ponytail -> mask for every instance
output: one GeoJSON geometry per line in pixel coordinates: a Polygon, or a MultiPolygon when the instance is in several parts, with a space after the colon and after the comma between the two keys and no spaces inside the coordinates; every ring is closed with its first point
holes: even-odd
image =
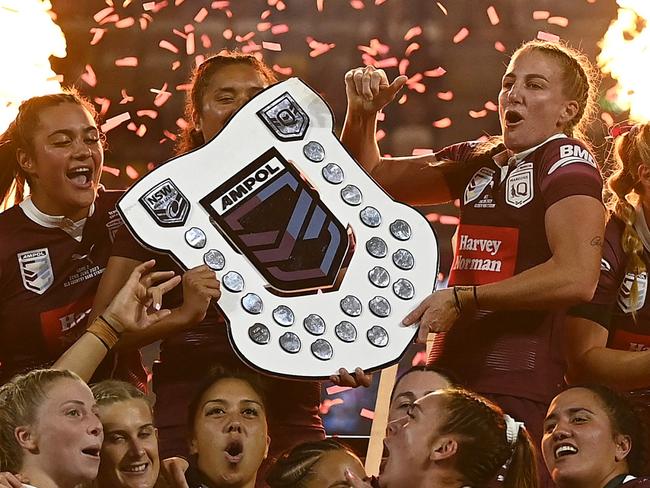
{"type": "Polygon", "coordinates": [[[507,465],[507,471],[504,478],[503,488],[537,488],[538,484],[538,478],[536,452],[532,441],[528,433],[525,429],[521,429],[518,435],[514,446],[512,455],[507,465]]]}

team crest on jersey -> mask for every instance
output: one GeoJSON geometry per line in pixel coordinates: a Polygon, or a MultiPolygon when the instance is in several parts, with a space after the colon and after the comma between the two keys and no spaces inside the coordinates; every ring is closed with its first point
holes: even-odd
{"type": "Polygon", "coordinates": [[[170,179],[165,179],[151,189],[139,199],[140,202],[160,226],[165,227],[176,227],[184,225],[189,214],[190,205],[188,200],[170,179]]]}
{"type": "Polygon", "coordinates": [[[49,251],[46,247],[41,249],[33,250],[17,254],[23,284],[26,289],[41,295],[51,286],[54,280],[54,274],[49,255],[49,251]]]}
{"type": "Polygon", "coordinates": [[[464,196],[464,204],[471,202],[479,197],[487,186],[493,181],[494,170],[486,167],[482,167],[473,175],[465,189],[464,196]]]}
{"type": "Polygon", "coordinates": [[[639,310],[644,306],[647,290],[647,272],[644,272],[636,276],[637,290],[637,296],[633,303],[631,293],[631,292],[635,277],[635,273],[627,273],[620,287],[617,302],[618,305],[621,310],[626,313],[631,313],[639,310]]]}
{"type": "Polygon", "coordinates": [[[118,211],[114,209],[113,210],[109,210],[108,215],[108,221],[106,224],[111,242],[113,242],[118,229],[123,225],[123,223],[118,211]]]}
{"type": "Polygon", "coordinates": [[[523,163],[513,170],[508,177],[506,181],[506,202],[510,205],[516,208],[520,208],[532,201],[534,196],[533,179],[533,163],[523,163]]]}

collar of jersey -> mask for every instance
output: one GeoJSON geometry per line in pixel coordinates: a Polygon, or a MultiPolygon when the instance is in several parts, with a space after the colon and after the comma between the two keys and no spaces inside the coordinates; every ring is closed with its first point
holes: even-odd
{"type": "Polygon", "coordinates": [[[495,155],[493,158],[496,164],[501,167],[505,166],[514,167],[518,166],[525,158],[540,147],[553,140],[568,137],[562,133],[556,133],[541,143],[531,148],[518,153],[512,154],[506,149],[495,155]]]}
{"type": "Polygon", "coordinates": [[[635,208],[636,213],[636,217],[634,223],[634,227],[638,235],[642,242],[645,249],[650,252],[650,230],[646,221],[644,212],[642,204],[638,203],[635,208]]]}
{"type": "MultiPolygon", "coordinates": [[[[39,210],[32,201],[31,197],[26,197],[19,205],[27,217],[39,225],[48,228],[60,228],[76,240],[80,242],[82,238],[83,231],[87,217],[75,222],[64,216],[55,216],[49,215],[39,210]]],[[[95,206],[93,202],[90,208],[88,216],[91,216],[94,212],[95,206]]]]}

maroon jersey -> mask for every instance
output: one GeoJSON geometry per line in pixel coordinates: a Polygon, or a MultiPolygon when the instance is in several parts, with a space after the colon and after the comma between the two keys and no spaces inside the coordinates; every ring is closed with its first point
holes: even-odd
{"type": "MultiPolygon", "coordinates": [[[[545,233],[545,214],[547,209],[559,200],[574,195],[586,195],[601,200],[602,180],[593,157],[580,141],[560,135],[551,138],[539,146],[514,157],[500,165],[495,160],[504,159],[501,146],[486,154],[476,156],[474,143],[463,143],[448,147],[436,154],[437,159],[454,161],[443,171],[453,198],[460,198],[461,218],[456,234],[455,253],[448,285],[479,285],[501,281],[547,261],[552,255],[545,233]]],[[[510,310],[506,311],[479,311],[475,316],[461,317],[447,333],[437,334],[429,361],[452,371],[467,387],[482,393],[514,396],[546,403],[561,389],[565,368],[562,351],[561,318],[558,312],[531,310],[510,310]]]]}
{"type": "Polygon", "coordinates": [[[611,480],[604,488],[635,488],[650,487],[650,478],[644,478],[646,477],[639,478],[629,475],[620,475],[611,480]]]}
{"type": "MultiPolygon", "coordinates": [[[[626,225],[614,215],[607,224],[599,281],[594,297],[590,303],[576,306],[569,310],[570,315],[586,318],[598,323],[608,330],[607,348],[628,351],[641,351],[650,349],[650,300],[647,296],[647,272],[642,273],[636,277],[638,291],[635,300],[631,295],[632,285],[635,279],[634,273],[625,273],[628,259],[622,247],[621,239],[626,225]]],[[[650,409],[650,388],[630,392],[632,399],[641,406],[650,409]]],[[[650,252],[644,248],[642,257],[647,269],[650,269],[650,252]]]]}
{"type": "MultiPolygon", "coordinates": [[[[0,214],[0,349],[0,385],[15,374],[37,368],[49,367],[71,345],[84,333],[96,290],[110,254],[114,233],[122,223],[114,206],[121,192],[99,190],[93,214],[86,221],[80,243],[59,227],[45,227],[31,218],[17,205],[0,214]]],[[[117,374],[120,378],[139,384],[144,376],[137,351],[123,355],[124,374],[117,374]]],[[[115,358],[110,355],[98,371],[98,377],[106,377],[115,368],[115,358]]]]}

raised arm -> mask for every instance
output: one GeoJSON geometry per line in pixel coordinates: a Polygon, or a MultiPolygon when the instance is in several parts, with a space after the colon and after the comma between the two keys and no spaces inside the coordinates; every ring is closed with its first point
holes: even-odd
{"type": "MultiPolygon", "coordinates": [[[[551,258],[545,262],[504,280],[475,287],[457,287],[457,295],[460,299],[461,308],[489,310],[528,309],[547,309],[560,308],[583,301],[590,301],[597,286],[605,222],[605,212],[602,203],[593,197],[584,195],[574,195],[559,200],[547,209],[545,216],[546,234],[552,254],[551,258]]],[[[433,293],[405,318],[404,324],[409,325],[420,321],[419,340],[425,340],[428,332],[447,331],[460,316],[452,288],[448,288],[433,293]]]]}
{"type": "MultiPolygon", "coordinates": [[[[143,346],[198,324],[204,318],[212,298],[216,299],[220,298],[220,284],[212,270],[204,264],[184,273],[182,278],[183,294],[184,300],[182,305],[174,309],[153,328],[125,332],[117,346],[117,350],[143,346]]],[[[119,256],[112,256],[109,260],[96,293],[90,320],[100,315],[118,291],[124,284],[132,272],[140,263],[136,260],[119,256]]]]}
{"type": "Polygon", "coordinates": [[[396,158],[382,158],[376,141],[377,117],[379,111],[394,99],[406,82],[406,76],[399,76],[389,85],[385,72],[370,66],[349,70],[345,77],[346,91],[348,104],[341,137],[342,142],[353,156],[386,191],[396,199],[414,205],[423,205],[447,202],[451,197],[442,173],[436,166],[436,159],[433,153],[419,156],[396,158]]]}
{"type": "Polygon", "coordinates": [[[148,328],[172,312],[161,308],[162,296],[177,285],[182,280],[171,271],[156,272],[148,273],[156,263],[152,260],[141,264],[134,269],[124,285],[115,296],[101,316],[95,318],[86,331],[54,364],[52,368],[72,370],[85,381],[89,381],[98,366],[123,333],[130,332],[135,333],[148,328]]]}
{"type": "Polygon", "coordinates": [[[598,323],[583,317],[567,316],[565,323],[566,332],[567,380],[570,384],[583,383],[592,383],[603,384],[614,389],[625,390],[631,390],[650,387],[650,350],[642,351],[626,351],[607,348],[608,330],[598,323]]]}

